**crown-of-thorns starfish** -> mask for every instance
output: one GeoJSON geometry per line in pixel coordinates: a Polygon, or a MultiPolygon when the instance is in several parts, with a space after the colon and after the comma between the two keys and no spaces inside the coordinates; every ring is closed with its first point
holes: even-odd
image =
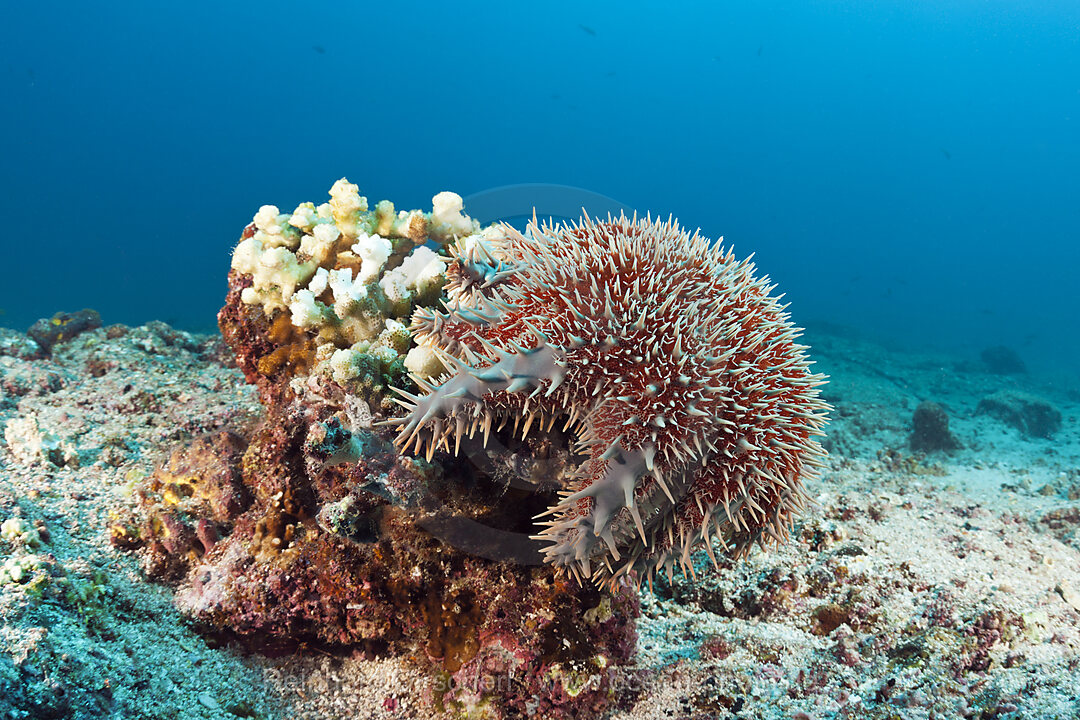
{"type": "Polygon", "coordinates": [[[690,235],[673,222],[621,218],[599,221],[586,217],[576,225],[539,227],[534,220],[524,235],[505,225],[504,237],[487,242],[468,237],[452,247],[445,311],[419,310],[413,319],[414,335],[437,353],[449,372],[432,382],[417,377],[421,395],[404,394],[408,415],[398,419],[400,449],[457,451],[463,435],[489,434],[512,419],[524,437],[533,426],[550,428],[557,420],[574,431],[584,460],[536,537],[546,542],[545,560],[576,577],[609,583],[633,571],[650,579],[659,566],[671,573],[676,560],[691,570],[690,552],[701,545],[715,561],[713,541],[727,554],[740,557],[754,542],[783,541],[806,498],[801,482],[818,470],[825,453],[817,441],[829,407],[818,396],[825,377],[811,372],[804,347],[767,278],[754,278],[754,265],[696,233],[690,235]]]}

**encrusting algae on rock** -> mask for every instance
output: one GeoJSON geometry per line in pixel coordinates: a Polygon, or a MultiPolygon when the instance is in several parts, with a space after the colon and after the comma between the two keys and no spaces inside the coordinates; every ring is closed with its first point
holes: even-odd
{"type": "Polygon", "coordinates": [[[633,582],[686,559],[695,546],[740,555],[751,543],[783,538],[803,498],[801,479],[814,473],[823,452],[816,442],[826,411],[795,329],[752,265],[673,224],[622,218],[560,227],[478,226],[453,192],[435,195],[432,211],[398,211],[386,200],[370,208],[355,184],[335,182],[329,204],[302,204],[289,214],[264,205],[244,232],[234,254],[220,329],[247,380],[258,388],[266,416],[253,426],[229,428],[180,450],[139,489],[145,518],[116,536],[125,548],[141,544],[151,575],[180,582],[176,604],[202,626],[270,641],[314,641],[411,656],[440,678],[427,699],[447,711],[496,717],[579,717],[595,715],[619,699],[616,678],[634,654],[639,599],[633,582]]]}

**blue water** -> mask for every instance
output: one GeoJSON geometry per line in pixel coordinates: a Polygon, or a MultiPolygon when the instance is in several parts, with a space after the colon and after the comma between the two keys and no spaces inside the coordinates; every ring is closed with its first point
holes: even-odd
{"type": "Polygon", "coordinates": [[[224,293],[230,248],[259,205],[321,201],[332,182],[345,174],[372,199],[390,198],[400,207],[429,207],[432,194],[450,188],[465,196],[516,182],[580,186],[640,210],[669,215],[753,253],[789,298],[797,323],[842,323],[899,346],[943,348],[973,355],[987,345],[1010,344],[1034,367],[1072,369],[1078,350],[1080,243],[1080,2],[850,0],[843,2],[661,3],[391,3],[309,2],[302,13],[286,3],[8,3],[0,52],[0,196],[4,203],[0,324],[21,329],[54,311],[96,307],[108,323],[163,319],[189,329],[210,329],[224,293]]]}

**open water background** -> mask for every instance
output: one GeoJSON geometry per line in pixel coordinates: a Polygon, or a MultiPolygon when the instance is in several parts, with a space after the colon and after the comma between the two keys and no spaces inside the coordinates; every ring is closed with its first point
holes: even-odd
{"type": "Polygon", "coordinates": [[[1009,344],[1034,368],[1076,372],[1080,298],[1080,3],[988,0],[847,0],[838,2],[363,3],[359,2],[9,3],[0,51],[0,197],[3,201],[0,324],[22,329],[55,311],[94,307],[108,323],[161,319],[191,330],[211,330],[222,298],[231,247],[259,205],[322,201],[334,179],[348,175],[372,201],[389,197],[400,207],[430,207],[431,195],[448,188],[466,196],[521,182],[581,187],[642,211],[672,215],[755,256],[788,297],[798,324],[835,323],[896,346],[937,348],[974,356],[986,345],[1009,344]]]}

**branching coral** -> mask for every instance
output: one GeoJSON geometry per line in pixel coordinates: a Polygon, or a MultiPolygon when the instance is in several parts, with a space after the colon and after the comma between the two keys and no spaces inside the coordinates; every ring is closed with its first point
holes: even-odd
{"type": "MultiPolygon", "coordinates": [[[[371,211],[355,185],[342,178],[330,189],[331,201],[318,206],[305,202],[288,214],[271,205],[261,207],[233,253],[232,270],[247,283],[240,291],[241,305],[258,307],[268,342],[255,357],[241,358],[241,368],[262,389],[281,385],[276,378],[313,375],[330,378],[347,393],[369,400],[382,401],[388,383],[402,383],[407,369],[435,371],[428,354],[422,352],[411,358],[407,354],[412,343],[407,327],[416,304],[433,304],[440,296],[445,279],[445,263],[425,242],[444,243],[479,230],[476,222],[463,215],[460,196],[442,192],[433,199],[433,211],[396,212],[392,203],[383,200],[371,211]]],[[[248,334],[237,326],[253,319],[236,307],[221,320],[226,337],[248,334]]]]}

